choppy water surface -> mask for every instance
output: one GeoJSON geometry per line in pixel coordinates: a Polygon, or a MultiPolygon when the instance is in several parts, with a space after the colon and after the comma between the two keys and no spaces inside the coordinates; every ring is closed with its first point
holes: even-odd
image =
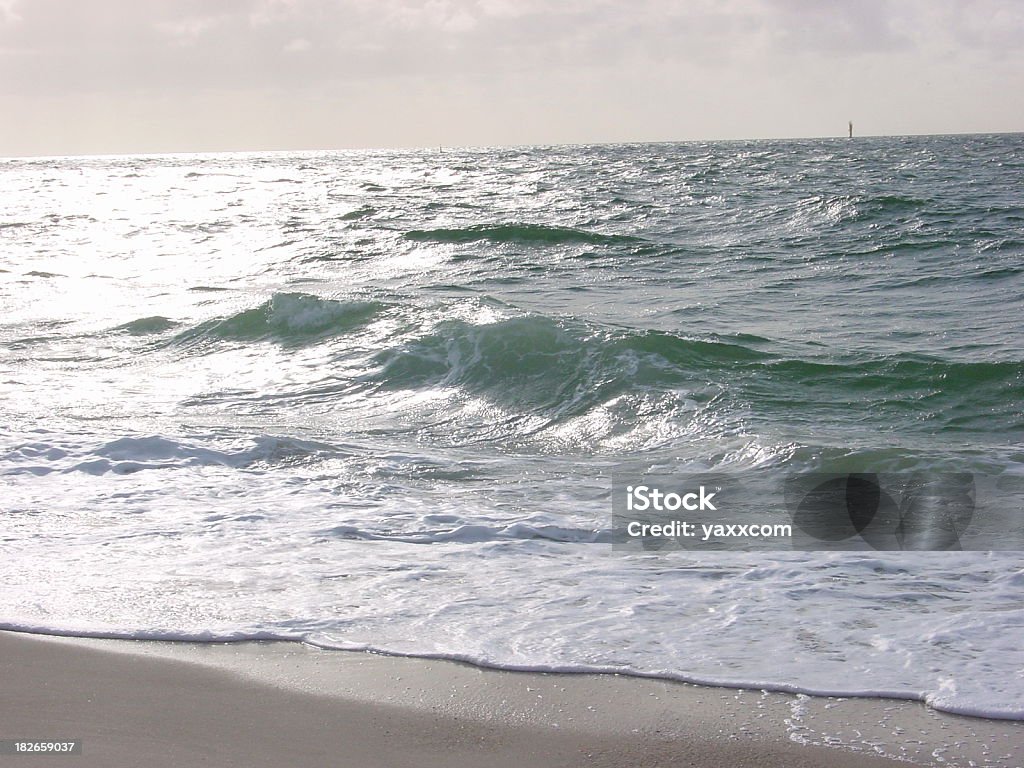
{"type": "Polygon", "coordinates": [[[989,136],[465,150],[0,160],[0,483],[0,625],[52,632],[211,639],[246,637],[304,638],[319,645],[458,658],[507,668],[596,669],[801,691],[902,696],[958,712],[1024,719],[1024,557],[1014,552],[742,553],[616,553],[608,542],[613,471],[726,471],[756,486],[798,470],[828,471],[854,463],[876,471],[951,470],[1017,479],[1024,473],[1024,198],[1024,137],[989,136]]]}

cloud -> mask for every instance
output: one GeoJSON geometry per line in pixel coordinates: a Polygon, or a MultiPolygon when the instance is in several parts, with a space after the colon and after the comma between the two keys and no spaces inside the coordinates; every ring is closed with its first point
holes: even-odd
{"type": "Polygon", "coordinates": [[[286,43],[283,48],[283,51],[287,53],[301,53],[310,50],[313,46],[309,40],[305,38],[294,38],[286,43]]]}
{"type": "Polygon", "coordinates": [[[779,48],[797,55],[809,53],[839,55],[854,55],[912,49],[915,44],[904,24],[905,19],[899,7],[888,0],[858,0],[854,2],[824,3],[811,0],[774,0],[771,6],[775,12],[773,22],[775,40],[779,48]]]}
{"type": "Polygon", "coordinates": [[[1019,50],[1024,36],[1024,9],[1012,0],[865,0],[828,4],[813,0],[636,0],[630,3],[606,0],[254,0],[107,0],[82,4],[58,0],[2,0],[0,42],[5,89],[38,88],[79,92],[84,89],[250,87],[298,87],[354,78],[436,74],[444,76],[558,68],[607,68],[630,62],[697,64],[710,67],[773,57],[840,59],[854,56],[895,54],[930,47],[1019,50]],[[296,60],[297,47],[316,54],[296,60]]]}
{"type": "Polygon", "coordinates": [[[1022,109],[981,95],[1013,92],[1024,85],[1024,4],[1017,0],[631,0],[274,0],[0,0],[0,91],[31,130],[32,110],[49,98],[46,114],[78,119],[70,109],[137,113],[140,126],[166,120],[212,122],[218,104],[233,105],[218,135],[238,130],[234,115],[245,114],[265,129],[285,107],[310,115],[306,123],[291,121],[286,137],[321,137],[310,121],[321,118],[363,141],[414,135],[417,124],[434,126],[442,137],[474,125],[480,142],[553,137],[559,140],[639,137],[670,138],[695,132],[713,135],[783,135],[823,130],[850,117],[918,114],[925,130],[937,129],[938,108],[962,116],[992,112],[1009,129],[1022,109]],[[414,120],[399,102],[421,109],[414,120]]]}

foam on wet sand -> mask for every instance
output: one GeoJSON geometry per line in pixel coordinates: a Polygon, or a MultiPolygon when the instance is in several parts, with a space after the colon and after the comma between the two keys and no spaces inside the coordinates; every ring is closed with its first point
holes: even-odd
{"type": "Polygon", "coordinates": [[[610,675],[571,675],[495,671],[452,662],[322,650],[293,642],[202,644],[54,638],[0,632],[1,720],[4,739],[83,740],[82,756],[32,757],[33,766],[296,766],[576,766],[879,766],[899,764],[1005,766],[1024,764],[1024,723],[946,716],[915,702],[869,699],[833,699],[694,686],[675,682],[610,675]]]}

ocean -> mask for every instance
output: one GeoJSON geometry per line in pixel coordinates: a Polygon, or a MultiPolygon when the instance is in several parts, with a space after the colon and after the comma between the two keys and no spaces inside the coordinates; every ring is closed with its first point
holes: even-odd
{"type": "Polygon", "coordinates": [[[278,639],[531,670],[614,672],[758,689],[914,699],[953,713],[1024,720],[1024,185],[1024,134],[463,149],[0,159],[0,628],[54,634],[209,641],[278,639]],[[742,519],[795,520],[780,489],[794,476],[850,473],[884,477],[953,473],[977,480],[979,546],[810,548],[760,540],[747,547],[618,548],[611,501],[622,478],[726,476],[742,519]]]}

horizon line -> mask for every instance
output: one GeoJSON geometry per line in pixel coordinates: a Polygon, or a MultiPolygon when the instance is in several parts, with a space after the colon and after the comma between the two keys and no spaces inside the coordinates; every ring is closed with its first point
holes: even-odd
{"type": "Polygon", "coordinates": [[[862,134],[851,136],[844,134],[809,136],[675,139],[645,140],[617,140],[581,142],[483,144],[362,146],[323,148],[275,148],[215,150],[168,150],[113,152],[89,152],[62,154],[30,154],[0,155],[0,161],[90,158],[130,158],[198,155],[293,154],[311,154],[373,152],[471,151],[576,147],[675,144],[813,141],[834,140],[851,141],[886,138],[934,138],[958,136],[998,136],[1024,134],[1024,130],[1004,131],[969,131],[940,133],[862,134]]]}

